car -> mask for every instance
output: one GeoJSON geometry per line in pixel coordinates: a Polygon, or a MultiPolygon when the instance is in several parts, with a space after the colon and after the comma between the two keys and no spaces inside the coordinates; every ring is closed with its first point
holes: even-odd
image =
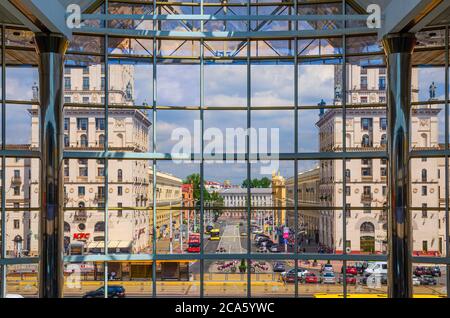
{"type": "Polygon", "coordinates": [[[258,235],[255,235],[254,240],[257,244],[260,240],[269,239],[270,239],[270,237],[264,234],[257,234],[258,235]]]}
{"type": "Polygon", "coordinates": [[[258,253],[268,253],[268,249],[264,246],[260,246],[257,250],[258,253]]]}
{"type": "Polygon", "coordinates": [[[306,284],[314,284],[319,282],[319,278],[313,273],[309,272],[311,273],[306,273],[303,280],[306,284]]]}
{"type": "MultiPolygon", "coordinates": [[[[346,274],[354,275],[354,276],[358,275],[358,271],[356,266],[347,266],[346,269],[346,274]]],[[[341,273],[343,273],[344,267],[341,268],[341,273]]]]}
{"type": "Polygon", "coordinates": [[[286,271],[285,264],[284,262],[275,262],[273,268],[273,272],[284,272],[286,271]]]}
{"type": "Polygon", "coordinates": [[[269,248],[270,252],[274,253],[278,253],[283,251],[285,249],[281,249],[283,248],[278,244],[271,244],[273,245],[269,248]]]}
{"type": "MultiPolygon", "coordinates": [[[[125,296],[125,290],[123,286],[115,285],[112,285],[108,286],[108,298],[124,298],[125,296]]],[[[101,287],[94,291],[87,292],[83,297],[84,298],[104,298],[105,294],[104,293],[104,286],[101,287]]]]}
{"type": "Polygon", "coordinates": [[[210,234],[210,231],[215,227],[211,225],[207,225],[205,228],[205,234],[210,234]]]}
{"type": "Polygon", "coordinates": [[[423,275],[419,278],[421,286],[422,285],[437,285],[437,280],[431,275],[423,275]]]}
{"type": "Polygon", "coordinates": [[[419,277],[415,276],[414,274],[412,278],[413,282],[413,286],[419,286],[421,283],[419,277]]]}
{"type": "MultiPolygon", "coordinates": [[[[308,272],[309,274],[308,270],[300,268],[297,269],[297,274],[298,278],[303,278],[308,272]]],[[[293,275],[295,278],[295,268],[288,271],[285,271],[281,273],[281,277],[288,277],[289,275],[293,275]]]]}
{"type": "Polygon", "coordinates": [[[366,262],[358,262],[355,264],[356,270],[357,268],[357,272],[359,275],[363,275],[366,268],[368,267],[368,263],[366,262]]]}
{"type": "Polygon", "coordinates": [[[324,284],[335,284],[336,282],[336,278],[333,272],[327,271],[323,273],[321,277],[321,283],[324,284]]]}
{"type": "Polygon", "coordinates": [[[388,267],[387,262],[370,262],[367,267],[364,271],[364,276],[366,277],[375,275],[376,276],[382,276],[387,275],[388,271],[388,267]]]}
{"type": "Polygon", "coordinates": [[[283,276],[281,276],[281,279],[286,283],[295,283],[295,273],[289,273],[283,276]]]}
{"type": "MultiPolygon", "coordinates": [[[[356,276],[351,274],[347,274],[346,277],[346,281],[347,285],[356,285],[357,281],[357,280],[356,276]]],[[[339,283],[342,284],[344,279],[342,274],[339,278],[339,283]]]]}
{"type": "Polygon", "coordinates": [[[430,274],[435,277],[441,277],[441,270],[439,266],[433,266],[429,268],[430,274]]]}
{"type": "Polygon", "coordinates": [[[324,264],[321,269],[320,271],[321,273],[330,272],[334,272],[333,267],[331,264],[324,264]]]}
{"type": "Polygon", "coordinates": [[[256,243],[256,246],[261,247],[261,246],[268,247],[272,246],[274,244],[269,238],[265,238],[260,240],[256,243]]]}
{"type": "Polygon", "coordinates": [[[360,284],[370,286],[376,286],[379,284],[383,285],[387,285],[387,283],[388,279],[386,274],[375,274],[367,275],[367,274],[361,278],[359,282],[360,284]]]}
{"type": "Polygon", "coordinates": [[[416,267],[414,271],[414,275],[419,277],[425,275],[430,275],[431,273],[431,272],[428,268],[421,266],[417,266],[419,267],[416,267]]]}
{"type": "Polygon", "coordinates": [[[6,294],[5,298],[24,298],[22,295],[18,294],[6,294]]]}

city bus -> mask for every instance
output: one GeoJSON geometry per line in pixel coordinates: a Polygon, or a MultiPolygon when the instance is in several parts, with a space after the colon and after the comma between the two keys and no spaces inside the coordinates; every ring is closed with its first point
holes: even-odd
{"type": "Polygon", "coordinates": [[[199,253],[200,251],[200,234],[198,233],[194,233],[189,235],[187,252],[190,253],[199,253]]]}
{"type": "Polygon", "coordinates": [[[210,238],[208,239],[213,240],[220,240],[220,230],[218,229],[212,229],[210,232],[210,238]]]}

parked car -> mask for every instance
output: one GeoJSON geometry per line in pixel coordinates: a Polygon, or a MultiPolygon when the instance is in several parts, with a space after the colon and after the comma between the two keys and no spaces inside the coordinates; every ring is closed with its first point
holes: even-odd
{"type": "Polygon", "coordinates": [[[257,250],[258,253],[268,253],[269,250],[264,246],[260,246],[257,250]]]}
{"type": "Polygon", "coordinates": [[[269,248],[270,252],[274,253],[278,253],[283,251],[285,249],[281,249],[283,248],[278,244],[271,244],[273,245],[269,248]]]}
{"type": "Polygon", "coordinates": [[[6,294],[5,298],[24,298],[22,295],[18,294],[6,294]]]}
{"type": "Polygon", "coordinates": [[[275,262],[273,267],[273,271],[276,272],[284,272],[286,271],[285,264],[284,262],[275,262]]]}
{"type": "MultiPolygon", "coordinates": [[[[357,266],[347,266],[346,269],[346,273],[352,275],[356,275],[354,276],[358,275],[358,271],[356,267],[357,266]]],[[[344,269],[343,265],[340,272],[343,273],[344,269]]]]}
{"type": "Polygon", "coordinates": [[[332,273],[334,272],[333,267],[331,264],[324,264],[321,269],[320,271],[321,273],[332,272],[332,273]]]}
{"type": "Polygon", "coordinates": [[[387,285],[387,274],[374,273],[376,274],[367,275],[361,278],[359,282],[360,284],[365,285],[377,285],[375,284],[387,285]]]}
{"type": "Polygon", "coordinates": [[[295,283],[295,273],[293,272],[288,272],[288,273],[283,276],[282,274],[281,279],[286,283],[295,283]]]}
{"type": "Polygon", "coordinates": [[[441,277],[441,270],[439,266],[433,266],[431,267],[430,268],[430,274],[435,277],[441,277]]]}
{"type": "MultiPolygon", "coordinates": [[[[108,285],[108,298],[124,298],[125,296],[125,290],[123,286],[110,285],[109,287],[108,285]]],[[[88,292],[82,297],[84,298],[104,298],[105,294],[104,293],[104,287],[101,287],[97,289],[98,290],[88,292]]]]}
{"type": "Polygon", "coordinates": [[[267,239],[265,240],[269,239],[270,241],[270,237],[264,234],[257,234],[256,236],[255,234],[254,240],[257,244],[260,240],[267,239]]]}
{"type": "Polygon", "coordinates": [[[304,279],[303,279],[306,284],[314,284],[319,282],[319,278],[313,273],[310,272],[305,274],[304,279]]]}
{"type": "Polygon", "coordinates": [[[419,277],[415,276],[414,274],[412,278],[413,282],[413,286],[419,286],[421,283],[419,277]]]}
{"type": "Polygon", "coordinates": [[[388,268],[387,262],[370,262],[367,267],[364,271],[364,275],[365,277],[372,276],[383,276],[387,275],[388,270],[387,266],[388,268]]]}
{"type": "MultiPolygon", "coordinates": [[[[290,276],[288,275],[293,275],[295,278],[295,268],[288,271],[285,271],[281,273],[281,278],[290,276]]],[[[308,272],[308,270],[299,268],[297,270],[297,275],[300,279],[304,277],[308,272]]]]}
{"type": "Polygon", "coordinates": [[[422,285],[437,285],[437,281],[433,276],[429,275],[423,275],[419,278],[421,286],[422,285]]]}
{"type": "Polygon", "coordinates": [[[322,274],[321,279],[321,283],[324,284],[335,284],[336,282],[336,278],[333,272],[329,271],[326,271],[322,274]]]}
{"type": "Polygon", "coordinates": [[[428,268],[421,266],[417,266],[419,267],[416,267],[413,273],[415,275],[421,277],[419,276],[427,275],[431,275],[431,270],[428,268]]]}
{"type": "MultiPolygon", "coordinates": [[[[356,276],[351,274],[347,274],[346,277],[346,281],[347,285],[356,285],[357,281],[357,280],[356,276]]],[[[344,279],[342,274],[339,278],[339,283],[342,284],[344,279]]]]}
{"type": "Polygon", "coordinates": [[[365,269],[367,268],[368,264],[367,262],[358,262],[355,264],[356,270],[357,268],[357,273],[360,275],[364,274],[365,269]]]}
{"type": "Polygon", "coordinates": [[[270,240],[272,239],[266,238],[262,238],[264,239],[260,239],[256,244],[256,246],[261,247],[259,246],[269,247],[273,245],[274,243],[270,240]]]}
{"type": "Polygon", "coordinates": [[[274,243],[273,241],[269,239],[270,240],[264,240],[261,242],[262,243],[260,244],[268,249],[270,249],[271,246],[275,244],[274,243]]]}

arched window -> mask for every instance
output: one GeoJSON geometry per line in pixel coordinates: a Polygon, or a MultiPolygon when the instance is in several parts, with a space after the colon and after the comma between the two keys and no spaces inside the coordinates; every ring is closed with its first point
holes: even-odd
{"type": "Polygon", "coordinates": [[[383,146],[385,146],[387,143],[387,139],[386,134],[384,134],[381,136],[381,140],[380,144],[383,146]]]}
{"type": "Polygon", "coordinates": [[[80,137],[80,146],[83,147],[87,147],[88,145],[88,140],[86,135],[84,134],[83,133],[80,137]]]}
{"type": "Polygon", "coordinates": [[[70,227],[69,223],[65,222],[64,223],[64,232],[70,232],[71,227],[70,227]]]}
{"type": "Polygon", "coordinates": [[[85,203],[81,201],[80,201],[78,205],[79,208],[84,208],[85,207],[85,203]]]}
{"type": "Polygon", "coordinates": [[[103,232],[105,229],[105,223],[102,221],[98,222],[97,222],[94,227],[94,232],[103,232]]]}
{"type": "Polygon", "coordinates": [[[69,147],[69,137],[66,133],[64,136],[64,147],[69,147]]]}
{"type": "Polygon", "coordinates": [[[365,222],[361,225],[360,230],[363,233],[373,233],[375,232],[375,228],[373,224],[370,222],[365,222]]]}
{"type": "Polygon", "coordinates": [[[364,136],[363,134],[362,141],[362,147],[368,147],[372,146],[370,144],[370,139],[369,135],[365,134],[364,136]]]}
{"type": "Polygon", "coordinates": [[[123,178],[123,174],[122,169],[118,169],[117,176],[118,182],[122,182],[123,178]]]}
{"type": "Polygon", "coordinates": [[[423,182],[427,182],[427,171],[426,169],[422,169],[421,175],[422,181],[423,182]]]}
{"type": "Polygon", "coordinates": [[[100,134],[99,137],[99,146],[104,146],[105,142],[105,136],[104,134],[100,134]]]}

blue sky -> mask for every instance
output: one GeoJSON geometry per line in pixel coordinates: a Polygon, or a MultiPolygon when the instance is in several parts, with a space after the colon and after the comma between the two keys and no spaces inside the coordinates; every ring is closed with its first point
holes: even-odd
{"type": "MultiPolygon", "coordinates": [[[[290,65],[252,65],[251,72],[252,91],[252,106],[292,106],[294,94],[294,68],[290,65]]],[[[247,87],[246,83],[247,69],[245,65],[218,64],[205,66],[205,106],[246,106],[247,87]]],[[[200,78],[200,69],[198,65],[158,65],[158,82],[157,93],[159,105],[199,106],[200,78]]],[[[329,105],[333,99],[334,85],[334,65],[300,65],[299,70],[299,104],[315,105],[323,98],[329,105]]],[[[251,112],[251,124],[257,128],[278,128],[280,137],[280,152],[294,152],[294,110],[255,110],[251,112]]],[[[174,144],[170,137],[174,128],[185,127],[193,134],[194,120],[200,119],[199,111],[177,110],[166,110],[157,112],[157,152],[169,152],[174,144]]],[[[31,85],[39,80],[36,68],[7,68],[7,99],[30,100],[32,96],[31,85]]],[[[31,120],[26,110],[28,106],[11,105],[7,106],[7,143],[29,143],[31,120]]],[[[318,151],[318,133],[315,124],[318,118],[318,110],[300,110],[299,115],[299,151],[318,151]]],[[[246,112],[237,110],[229,111],[216,111],[208,110],[204,112],[205,128],[218,127],[223,133],[226,128],[246,128],[246,112]]],[[[152,65],[137,65],[135,72],[135,104],[141,104],[145,101],[150,104],[152,99],[152,65]]],[[[246,164],[215,164],[205,170],[205,178],[221,181],[229,179],[238,184],[246,175],[246,164]]],[[[428,99],[428,88],[433,80],[437,86],[437,98],[443,98],[445,73],[442,68],[424,68],[419,71],[420,100],[428,99]]],[[[169,162],[160,163],[158,168],[184,178],[187,174],[200,171],[198,165],[192,164],[177,165],[169,162]]],[[[280,171],[284,176],[294,175],[292,162],[281,163],[280,171]]],[[[443,141],[444,115],[442,111],[440,118],[440,140],[443,141]]],[[[314,166],[315,162],[303,162],[300,171],[314,166]]],[[[262,177],[258,174],[259,169],[252,169],[252,177],[262,177]]]]}

